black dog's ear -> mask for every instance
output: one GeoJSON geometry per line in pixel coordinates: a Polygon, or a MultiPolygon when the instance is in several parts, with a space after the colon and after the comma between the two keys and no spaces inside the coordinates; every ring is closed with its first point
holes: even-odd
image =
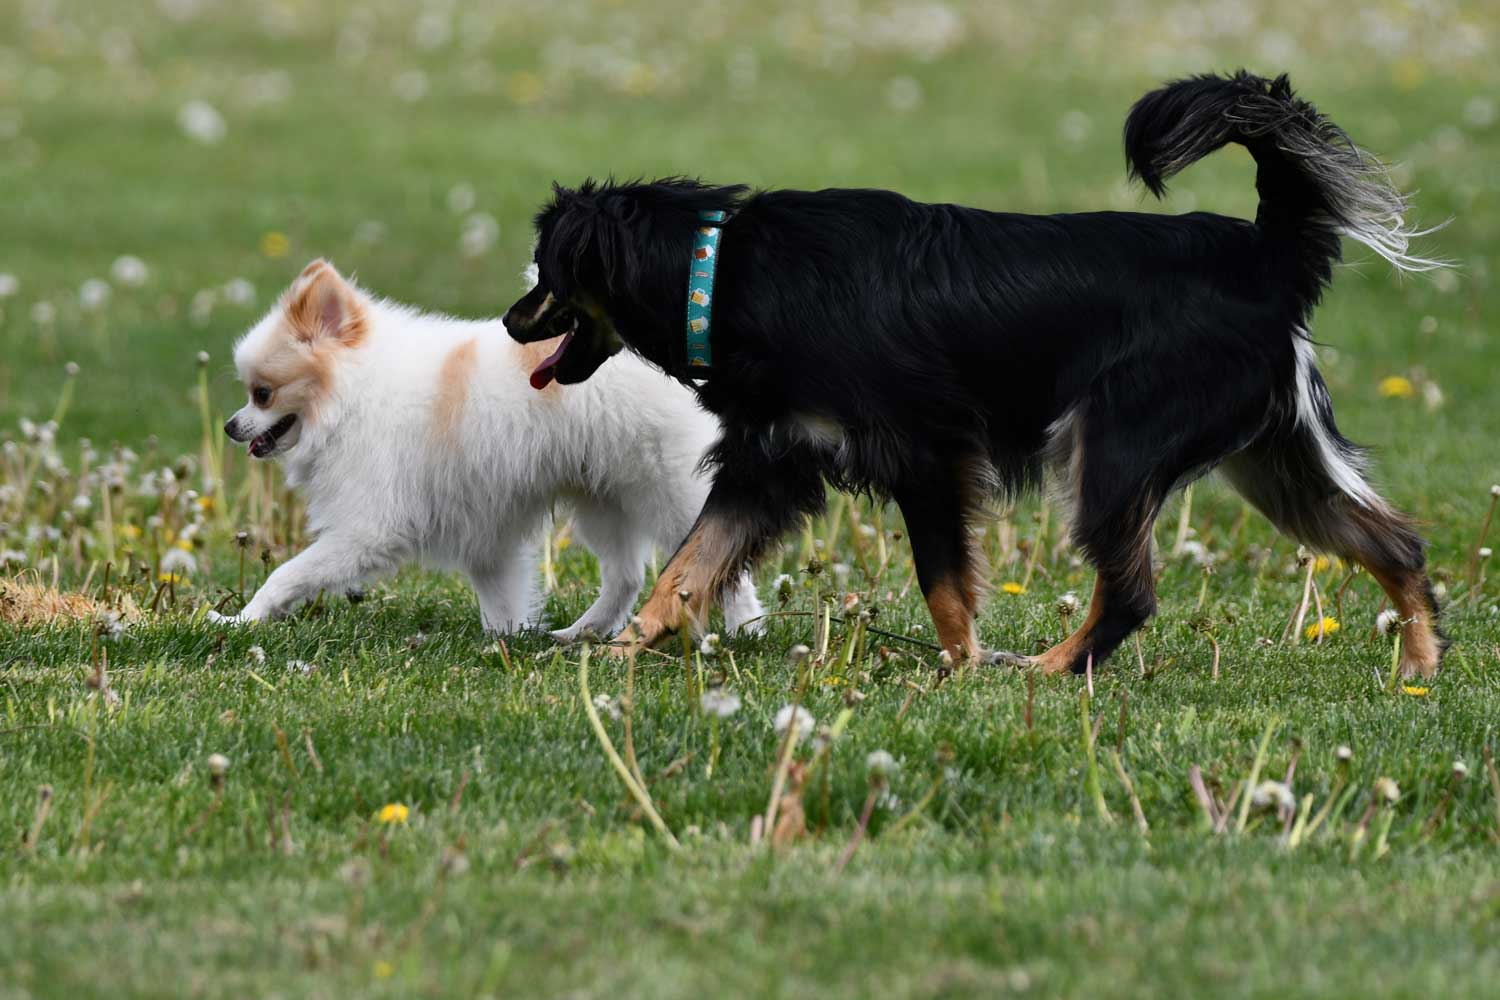
{"type": "Polygon", "coordinates": [[[640,214],[634,198],[618,191],[602,189],[590,178],[579,189],[569,189],[555,184],[552,204],[538,219],[541,241],[538,248],[541,258],[538,262],[543,272],[570,286],[556,289],[567,298],[581,289],[599,297],[614,297],[628,292],[634,285],[638,270],[631,229],[640,214]]]}

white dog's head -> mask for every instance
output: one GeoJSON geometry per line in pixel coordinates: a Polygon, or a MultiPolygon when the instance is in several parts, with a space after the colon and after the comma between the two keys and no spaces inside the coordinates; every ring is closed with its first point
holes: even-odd
{"type": "Polygon", "coordinates": [[[331,392],[333,368],[341,352],[357,346],[367,333],[367,312],[364,296],[324,259],[310,262],[273,309],[237,343],[234,354],[237,371],[250,400],[225,423],[225,433],[236,442],[247,442],[250,456],[261,459],[284,453],[296,445],[305,423],[316,419],[318,409],[331,392]]]}

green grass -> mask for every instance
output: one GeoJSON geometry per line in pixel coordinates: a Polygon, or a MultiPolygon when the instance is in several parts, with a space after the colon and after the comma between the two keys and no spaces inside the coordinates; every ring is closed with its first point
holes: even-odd
{"type": "MultiPolygon", "coordinates": [[[[1500,306],[1500,73],[1493,58],[1500,19],[1477,4],[1434,15],[1395,6],[1335,13],[1277,1],[1235,23],[1172,6],[955,5],[962,30],[921,47],[938,14],[897,26],[794,3],[686,10],[681,4],[466,6],[445,42],[412,4],[208,6],[184,22],[107,3],[0,3],[0,269],[20,285],[0,306],[0,434],[18,442],[0,461],[7,487],[33,482],[17,421],[53,413],[71,360],[81,367],[58,437],[64,469],[35,472],[53,489],[0,503],[0,549],[25,552],[28,568],[4,573],[100,592],[107,549],[98,509],[68,514],[85,436],[107,461],[114,441],[141,454],[117,503],[112,591],[158,609],[107,643],[109,701],[87,683],[97,651],[88,624],[0,628],[0,997],[118,995],[968,996],[979,995],[1487,996],[1500,973],[1497,803],[1483,764],[1500,702],[1498,590],[1467,586],[1467,564],[1500,472],[1489,316],[1500,306]],[[1340,629],[1320,645],[1279,641],[1302,589],[1294,548],[1215,484],[1198,487],[1191,523],[1219,570],[1206,580],[1191,560],[1164,559],[1160,616],[1130,645],[1095,677],[1099,816],[1082,735],[1079,681],[980,669],[937,682],[925,648],[871,634],[865,658],[838,663],[850,629],[834,624],[830,660],[801,676],[785,651],[815,637],[810,615],[834,584],[799,572],[825,537],[879,629],[920,640],[931,635],[893,508],[853,507],[893,553],[883,574],[856,552],[850,512],[790,539],[757,576],[795,573],[798,584],[765,639],[732,641],[700,670],[744,699],[718,730],[693,707],[681,658],[642,658],[635,681],[634,744],[653,799],[682,848],[672,852],[627,797],[587,721],[578,687],[578,655],[523,636],[500,652],[480,633],[474,597],[454,578],[408,570],[355,605],[332,599],[286,623],[224,633],[201,625],[197,612],[239,588],[238,527],[254,529],[245,589],[289,553],[286,498],[228,452],[228,488],[196,542],[197,573],[159,595],[151,573],[180,508],[137,489],[144,471],[202,455],[195,354],[210,352],[207,393],[215,416],[239,406],[229,347],[310,256],[327,255],[383,295],[468,315],[495,314],[513,299],[530,240],[528,220],[553,179],[681,173],[766,185],[865,185],[1022,212],[1132,207],[1117,136],[1128,103],[1162,77],[1237,65],[1282,70],[1354,136],[1396,162],[1425,222],[1454,221],[1425,245],[1462,265],[1438,280],[1401,280],[1354,247],[1314,325],[1343,429],[1374,446],[1385,492],[1424,520],[1456,650],[1425,697],[1386,691],[1390,641],[1370,636],[1380,594],[1362,575],[1345,592],[1340,629]],[[779,751],[771,719],[806,683],[802,699],[824,727],[849,708],[847,727],[804,787],[808,836],[778,850],[751,845],[751,817],[766,810],[779,751]],[[1295,848],[1267,812],[1213,834],[1188,783],[1194,764],[1221,800],[1248,777],[1267,733],[1261,777],[1283,778],[1295,758],[1294,794],[1343,804],[1295,848]],[[78,290],[126,253],[145,260],[150,278],[88,312],[78,290]],[[879,749],[901,762],[847,868],[837,870],[869,793],[865,756],[879,749]],[[191,99],[209,101],[228,124],[219,144],[193,142],[175,120],[191,99]],[[492,214],[500,236],[475,257],[459,249],[466,214],[492,214]],[[1118,749],[1151,831],[1142,837],[1108,754],[1118,749]],[[237,277],[255,285],[253,304],[199,299],[237,277]],[[888,97],[897,77],[916,81],[920,105],[894,111],[888,97]],[[1382,399],[1379,381],[1399,373],[1417,385],[1416,399],[1382,399]],[[420,101],[391,96],[414,69],[426,74],[420,101]],[[1400,801],[1375,807],[1378,777],[1398,783],[1400,801]],[[411,807],[405,824],[374,819],[389,802],[411,807]],[[231,761],[217,790],[206,765],[213,753],[231,761]],[[466,183],[476,204],[455,212],[449,193],[466,183]],[[285,235],[286,256],[264,254],[266,233],[285,235]],[[1215,681],[1204,617],[1223,654],[1215,681]]],[[[1030,651],[1063,634],[1054,599],[1091,584],[1032,501],[989,528],[995,580],[1028,581],[1025,594],[992,598],[980,626],[988,645],[1030,651]]],[[[1232,151],[1193,167],[1161,210],[1254,211],[1252,166],[1232,151]]],[[[595,584],[593,560],[566,547],[548,608],[559,620],[584,608],[595,584]]],[[[619,697],[625,667],[595,660],[591,690],[619,697]]],[[[1345,576],[1333,566],[1316,574],[1328,604],[1345,576]]],[[[1157,531],[1169,548],[1176,507],[1157,531]]]]}

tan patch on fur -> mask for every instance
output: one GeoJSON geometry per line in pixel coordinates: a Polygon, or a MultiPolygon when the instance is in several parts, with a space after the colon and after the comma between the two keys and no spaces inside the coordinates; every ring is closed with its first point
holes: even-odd
{"type": "Polygon", "coordinates": [[[452,349],[444,359],[439,372],[435,399],[433,407],[433,426],[441,436],[450,437],[457,433],[469,392],[470,381],[477,363],[478,342],[476,338],[467,341],[452,349]]]}
{"type": "Polygon", "coordinates": [[[1426,579],[1422,573],[1413,571],[1389,572],[1370,567],[1370,572],[1386,593],[1403,621],[1401,664],[1403,676],[1434,677],[1441,659],[1442,645],[1431,620],[1432,610],[1428,602],[1426,579]]]}
{"type": "Polygon", "coordinates": [[[955,662],[962,662],[978,655],[979,646],[975,630],[975,611],[977,595],[961,582],[944,580],[937,582],[925,596],[936,629],[939,643],[955,662]]]}
{"type": "Polygon", "coordinates": [[[1084,622],[1064,640],[1033,659],[1034,663],[1042,668],[1045,674],[1054,674],[1070,671],[1072,665],[1089,647],[1093,630],[1102,616],[1105,605],[1105,590],[1101,578],[1096,577],[1094,590],[1084,622]]]}
{"type": "MultiPolygon", "coordinates": [[[[527,378],[555,351],[562,338],[558,338],[527,344],[518,345],[517,360],[518,366],[527,378]]],[[[545,393],[556,392],[560,384],[554,379],[541,391],[545,393]]]]}

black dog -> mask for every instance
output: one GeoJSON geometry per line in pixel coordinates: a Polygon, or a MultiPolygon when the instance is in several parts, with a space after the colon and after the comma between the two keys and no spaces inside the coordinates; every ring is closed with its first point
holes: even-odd
{"type": "Polygon", "coordinates": [[[1093,602],[1079,631],[1034,661],[1054,672],[1099,662],[1154,611],[1151,526],[1172,491],[1219,465],[1244,496],[1290,536],[1368,567],[1404,619],[1403,667],[1426,676],[1435,672],[1444,648],[1419,536],[1367,483],[1361,452],[1339,434],[1306,326],[1348,235],[1406,271],[1439,266],[1407,253],[1406,203],[1379,165],[1287,85],[1243,73],[1177,81],[1140,99],[1127,118],[1124,143],[1131,172],[1158,196],[1167,177],[1231,141],[1245,145],[1258,163],[1259,210],[1254,222],[1203,213],[1174,216],[1116,213],[1028,216],[916,203],[894,193],[865,190],[755,192],[679,179],[561,189],[537,218],[539,283],[504,319],[513,338],[527,343],[575,331],[553,372],[560,383],[581,382],[622,346],[690,382],[683,335],[689,263],[701,210],[726,211],[712,311],[713,370],[696,390],[725,428],[710,458],[714,485],[697,525],[663,572],[627,642],[655,642],[706,606],[771,540],[824,503],[825,483],[890,496],[903,511],[918,573],[942,646],[958,658],[979,653],[974,627],[982,573],[969,525],[990,495],[1013,496],[1054,468],[1073,511],[1072,537],[1098,570],[1093,602]]]}

